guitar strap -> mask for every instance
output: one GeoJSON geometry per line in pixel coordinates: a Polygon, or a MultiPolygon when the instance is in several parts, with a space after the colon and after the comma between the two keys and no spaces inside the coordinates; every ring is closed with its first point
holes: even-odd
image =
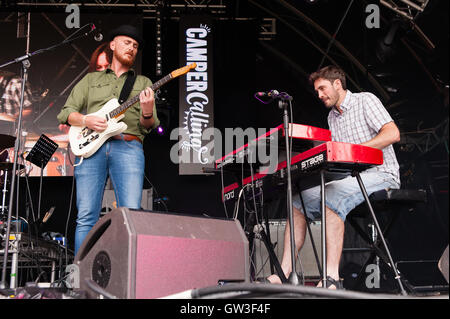
{"type": "Polygon", "coordinates": [[[125,102],[128,98],[130,94],[133,87],[134,83],[136,79],[136,74],[133,72],[129,72],[126,79],[123,87],[120,94],[119,99],[119,103],[121,104],[125,102]]]}

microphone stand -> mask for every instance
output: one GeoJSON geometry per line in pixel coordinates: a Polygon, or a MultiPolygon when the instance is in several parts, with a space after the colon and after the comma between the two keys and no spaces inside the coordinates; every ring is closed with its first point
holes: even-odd
{"type": "Polygon", "coordinates": [[[292,99],[292,97],[285,93],[280,93],[273,97],[278,100],[278,107],[283,110],[283,120],[286,148],[287,166],[286,164],[287,176],[287,208],[289,220],[290,228],[290,237],[291,259],[291,264],[292,270],[288,279],[289,283],[293,285],[299,285],[300,281],[296,272],[295,253],[294,220],[293,215],[292,192],[291,163],[291,156],[289,138],[289,122],[288,107],[289,103],[292,99]]]}
{"type": "Polygon", "coordinates": [[[13,204],[15,186],[17,169],[17,164],[18,152],[20,148],[20,139],[22,128],[22,117],[24,98],[24,92],[28,77],[28,71],[31,65],[29,59],[34,56],[53,50],[63,45],[68,44],[80,38],[88,35],[95,30],[91,26],[91,30],[77,37],[69,39],[74,35],[82,30],[87,25],[85,25],[62,42],[44,49],[40,49],[34,52],[25,54],[25,55],[16,58],[0,66],[0,69],[11,64],[18,63],[22,63],[22,82],[20,103],[19,112],[18,124],[16,133],[16,137],[14,149],[14,157],[10,193],[9,206],[6,226],[6,233],[4,243],[3,265],[0,285],[0,289],[6,289],[6,272],[8,259],[10,230],[11,219],[11,215],[13,204]]]}

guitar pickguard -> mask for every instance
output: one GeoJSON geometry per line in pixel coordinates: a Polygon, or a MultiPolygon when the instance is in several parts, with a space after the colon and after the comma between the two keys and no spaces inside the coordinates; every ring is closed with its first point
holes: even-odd
{"type": "MultiPolygon", "coordinates": [[[[83,136],[85,139],[84,143],[80,143],[78,147],[79,147],[80,150],[87,146],[94,141],[98,139],[100,135],[99,133],[94,133],[96,134],[90,134],[90,137],[89,134],[85,135],[83,133],[83,136]]],[[[93,130],[88,129],[89,131],[94,132],[93,130]]]]}
{"type": "Polygon", "coordinates": [[[80,133],[83,138],[87,138],[89,135],[90,134],[94,132],[94,130],[87,128],[89,127],[84,127],[82,131],[80,133]]]}

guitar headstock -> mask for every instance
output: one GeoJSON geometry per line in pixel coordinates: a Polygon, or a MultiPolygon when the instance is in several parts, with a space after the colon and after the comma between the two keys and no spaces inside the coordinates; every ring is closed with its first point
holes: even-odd
{"type": "Polygon", "coordinates": [[[192,69],[196,68],[197,64],[195,63],[193,63],[186,66],[173,71],[172,73],[171,71],[171,76],[174,78],[185,74],[189,72],[192,69]]]}

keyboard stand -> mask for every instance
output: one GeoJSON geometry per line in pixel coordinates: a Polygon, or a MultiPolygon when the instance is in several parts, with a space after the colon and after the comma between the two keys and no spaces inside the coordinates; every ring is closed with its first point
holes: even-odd
{"type": "MultiPolygon", "coordinates": [[[[373,220],[375,226],[379,234],[383,245],[394,273],[394,277],[397,281],[402,295],[407,295],[402,283],[400,274],[397,269],[391,255],[379,224],[372,206],[369,199],[366,189],[363,183],[362,179],[358,170],[353,170],[350,176],[356,177],[362,193],[373,220]]],[[[321,236],[322,244],[322,287],[327,288],[327,275],[326,232],[326,209],[325,205],[326,201],[325,188],[325,173],[326,169],[320,169],[321,189],[321,202],[322,224],[321,236]]]]}
{"type": "Polygon", "coordinates": [[[380,227],[374,211],[371,204],[366,190],[362,180],[358,171],[353,171],[352,176],[356,177],[360,187],[366,203],[369,210],[375,226],[378,233],[381,239],[383,246],[388,257],[393,271],[394,273],[394,277],[397,281],[402,295],[407,295],[402,283],[400,274],[393,260],[386,242],[382,231],[380,227]]]}

